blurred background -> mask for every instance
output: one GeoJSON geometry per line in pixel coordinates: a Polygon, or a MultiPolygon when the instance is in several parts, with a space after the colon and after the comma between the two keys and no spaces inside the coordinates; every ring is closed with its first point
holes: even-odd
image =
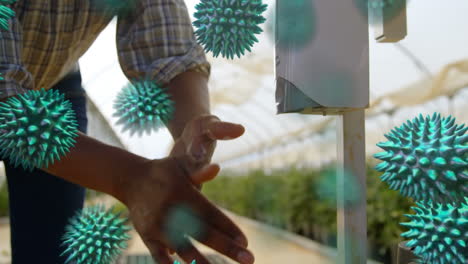
{"type": "MultiPolygon", "coordinates": [[[[265,32],[258,36],[259,41],[250,53],[240,59],[230,60],[208,56],[213,68],[210,83],[212,112],[223,120],[243,124],[246,128],[245,135],[234,141],[219,142],[213,160],[223,167],[220,177],[205,185],[203,192],[216,204],[227,210],[246,233],[258,263],[298,263],[302,261],[317,263],[333,263],[336,240],[336,208],[317,191],[325,176],[332,170],[336,160],[336,117],[293,114],[276,115],[274,71],[274,47],[271,35],[265,32]]],[[[375,144],[386,139],[383,135],[409,118],[438,112],[445,116],[453,115],[458,123],[468,123],[468,35],[463,32],[468,26],[468,1],[454,0],[408,1],[408,36],[397,44],[377,44],[370,29],[370,88],[371,104],[366,116],[366,150],[368,157],[367,203],[368,213],[368,244],[370,258],[382,263],[391,263],[400,234],[404,229],[398,224],[407,220],[402,214],[410,213],[411,200],[404,198],[380,181],[379,174],[372,169],[377,162],[370,156],[380,151],[375,144]]],[[[114,126],[113,101],[117,94],[128,82],[119,67],[115,45],[115,19],[109,25],[79,62],[88,99],[89,134],[105,142],[152,159],[166,157],[173,142],[168,130],[164,129],[150,136],[134,137],[121,133],[121,127],[114,126]]],[[[8,198],[3,168],[0,162],[0,263],[9,263],[8,198]]],[[[146,263],[147,250],[133,233],[134,237],[126,254],[141,259],[139,263],[146,263]]],[[[112,206],[115,202],[112,198],[88,190],[88,203],[105,203],[112,206]]],[[[266,0],[268,19],[273,10],[274,0],[266,0]]],[[[195,0],[186,0],[190,15],[194,13],[195,0]]],[[[117,205],[117,210],[125,210],[124,205],[117,205]]],[[[326,188],[334,189],[331,182],[326,188]]]]}

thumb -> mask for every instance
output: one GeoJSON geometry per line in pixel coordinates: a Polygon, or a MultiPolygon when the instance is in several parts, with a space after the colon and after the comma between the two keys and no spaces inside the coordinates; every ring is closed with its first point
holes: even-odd
{"type": "Polygon", "coordinates": [[[221,170],[220,169],[219,165],[215,164],[211,164],[204,167],[200,170],[190,175],[190,177],[192,181],[195,185],[199,185],[203,183],[211,180],[215,178],[219,172],[221,170]]]}

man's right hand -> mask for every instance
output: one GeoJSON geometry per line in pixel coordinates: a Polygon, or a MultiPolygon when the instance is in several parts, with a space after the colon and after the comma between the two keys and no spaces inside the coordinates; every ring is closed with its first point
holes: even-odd
{"type": "MultiPolygon", "coordinates": [[[[162,264],[173,264],[166,249],[176,252],[185,262],[190,263],[195,259],[197,264],[209,264],[208,260],[197,250],[186,236],[192,227],[188,225],[174,226],[168,223],[172,210],[176,208],[188,208],[201,224],[201,231],[192,238],[199,242],[242,264],[252,264],[254,260],[253,254],[247,250],[247,239],[240,229],[225,215],[199,192],[178,164],[174,158],[167,158],[159,160],[153,160],[146,163],[141,173],[121,182],[121,193],[123,197],[117,197],[129,207],[130,216],[135,228],[150,251],[155,261],[162,264]],[[243,252],[245,256],[245,260],[240,258],[243,252]]],[[[219,171],[219,166],[211,164],[205,167],[190,177],[203,182],[214,178],[219,171]]]]}

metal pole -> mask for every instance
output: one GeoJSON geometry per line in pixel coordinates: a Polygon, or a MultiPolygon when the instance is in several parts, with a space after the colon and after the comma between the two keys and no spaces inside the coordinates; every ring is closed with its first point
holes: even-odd
{"type": "Polygon", "coordinates": [[[337,200],[338,204],[337,217],[337,232],[338,264],[363,264],[367,262],[367,228],[366,205],[366,173],[365,150],[365,110],[355,110],[357,111],[346,112],[338,116],[337,121],[337,157],[338,161],[337,186],[337,200]],[[345,203],[346,190],[350,189],[345,187],[344,182],[345,172],[355,177],[360,189],[363,190],[361,204],[348,208],[349,204],[345,203]]]}

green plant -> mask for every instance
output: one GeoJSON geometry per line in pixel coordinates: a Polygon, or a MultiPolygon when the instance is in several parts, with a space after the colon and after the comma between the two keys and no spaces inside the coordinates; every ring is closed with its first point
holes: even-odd
{"type": "MultiPolygon", "coordinates": [[[[332,234],[336,231],[336,208],[330,206],[328,202],[321,200],[314,188],[322,172],[328,169],[302,169],[290,168],[272,172],[268,174],[262,171],[254,171],[244,174],[229,171],[225,171],[216,179],[203,185],[203,193],[211,200],[225,208],[241,215],[278,226],[299,234],[312,238],[314,226],[320,228],[321,232],[332,234]],[[254,191],[265,186],[264,190],[254,191]]],[[[415,204],[409,199],[401,196],[396,191],[390,190],[379,179],[380,173],[369,168],[367,174],[367,191],[368,235],[370,243],[379,250],[380,256],[388,253],[392,247],[401,240],[400,233],[404,231],[404,227],[400,226],[399,222],[404,221],[404,214],[410,213],[410,207],[415,204]]]]}
{"type": "Polygon", "coordinates": [[[111,208],[110,211],[111,213],[116,215],[119,214],[122,216],[120,217],[128,218],[129,214],[128,207],[127,209],[126,205],[120,202],[116,202],[111,208]]]}
{"type": "Polygon", "coordinates": [[[317,193],[320,199],[321,200],[328,203],[330,207],[335,208],[351,207],[359,205],[364,199],[363,193],[364,193],[356,178],[351,172],[345,171],[342,176],[343,176],[344,202],[338,200],[337,185],[337,176],[339,169],[332,166],[332,167],[326,169],[321,171],[317,180],[314,186],[314,192],[317,193]]]}
{"type": "Polygon", "coordinates": [[[7,183],[5,182],[1,185],[0,190],[0,217],[8,216],[9,214],[9,207],[8,192],[7,183]]]}
{"type": "Polygon", "coordinates": [[[314,184],[314,180],[316,176],[313,171],[301,171],[296,168],[292,168],[288,170],[276,172],[280,177],[283,177],[284,183],[283,195],[280,199],[287,228],[290,231],[300,233],[306,235],[312,235],[313,228],[313,224],[317,222],[318,216],[314,212],[319,203],[317,198],[312,191],[312,187],[314,184]],[[303,210],[309,206],[310,210],[303,210]]]}
{"type": "Polygon", "coordinates": [[[247,183],[248,178],[231,171],[226,170],[215,180],[204,184],[202,191],[208,197],[218,205],[227,208],[235,213],[242,215],[253,215],[253,205],[249,204],[249,200],[246,195],[253,190],[247,183]]]}
{"type": "Polygon", "coordinates": [[[367,170],[367,215],[368,239],[377,249],[379,254],[383,255],[388,253],[392,246],[398,243],[402,240],[399,235],[404,229],[398,223],[404,220],[404,214],[410,213],[410,207],[415,204],[409,198],[403,197],[396,191],[388,189],[386,185],[378,179],[381,173],[374,171],[370,165],[367,170]]]}
{"type": "Polygon", "coordinates": [[[92,189],[86,189],[85,198],[85,200],[88,200],[93,199],[99,197],[101,197],[106,194],[103,193],[92,189]]]}

